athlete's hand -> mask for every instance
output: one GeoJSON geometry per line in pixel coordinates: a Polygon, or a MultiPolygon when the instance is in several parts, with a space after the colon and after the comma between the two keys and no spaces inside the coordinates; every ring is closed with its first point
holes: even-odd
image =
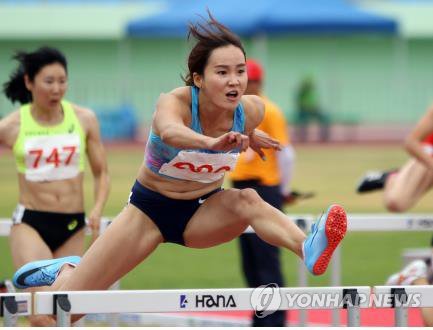
{"type": "Polygon", "coordinates": [[[262,131],[257,129],[255,129],[249,137],[250,137],[249,141],[250,147],[251,148],[264,160],[265,160],[265,155],[262,149],[272,149],[280,151],[281,150],[281,146],[278,140],[273,139],[269,135],[262,131]]]}
{"type": "Polygon", "coordinates": [[[88,217],[88,226],[90,227],[92,234],[92,243],[98,238],[100,231],[100,227],[101,219],[102,215],[100,210],[96,208],[93,208],[88,217]]]}
{"type": "Polygon", "coordinates": [[[222,151],[229,151],[237,148],[241,151],[246,151],[249,146],[249,136],[236,132],[231,131],[220,136],[216,138],[211,138],[209,145],[209,150],[222,151]]]}

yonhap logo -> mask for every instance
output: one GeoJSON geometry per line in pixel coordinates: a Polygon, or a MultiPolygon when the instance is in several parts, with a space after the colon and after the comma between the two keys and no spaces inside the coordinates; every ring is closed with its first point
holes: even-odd
{"type": "Polygon", "coordinates": [[[187,298],[186,300],[186,295],[182,294],[181,296],[180,294],[180,308],[186,308],[186,306],[188,303],[187,298]]]}
{"type": "Polygon", "coordinates": [[[195,304],[196,308],[209,308],[230,307],[237,307],[237,305],[234,299],[233,295],[196,295],[195,298],[195,304]]]}
{"type": "Polygon", "coordinates": [[[263,318],[269,315],[274,313],[280,307],[282,300],[278,285],[274,283],[269,284],[260,286],[254,289],[250,298],[251,305],[255,311],[255,315],[259,318],[263,318]]]}

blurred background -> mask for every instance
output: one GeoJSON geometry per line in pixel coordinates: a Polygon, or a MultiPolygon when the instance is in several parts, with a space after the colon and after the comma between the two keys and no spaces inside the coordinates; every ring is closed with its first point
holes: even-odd
{"type": "MultiPolygon", "coordinates": [[[[29,50],[45,44],[57,47],[66,53],[70,66],[70,86],[68,98],[79,104],[91,107],[99,114],[104,128],[103,133],[106,139],[130,138],[135,123],[149,122],[157,96],[183,83],[179,76],[185,73],[186,59],[190,46],[186,41],[186,25],[188,21],[194,22],[206,15],[206,8],[210,9],[215,17],[242,36],[249,56],[260,59],[266,69],[266,94],[281,106],[289,120],[295,121],[296,93],[300,82],[307,77],[314,80],[321,108],[328,114],[330,123],[335,126],[330,138],[336,140],[398,140],[425,110],[432,97],[433,73],[433,25],[430,18],[433,13],[433,2],[426,0],[376,0],[370,1],[326,0],[263,0],[251,1],[205,0],[82,1],[78,0],[0,0],[0,81],[4,82],[15,64],[9,59],[16,48],[29,50]],[[112,122],[117,122],[122,112],[127,128],[114,126],[112,122]],[[338,126],[349,126],[350,134],[338,126]]],[[[0,99],[0,114],[4,115],[14,108],[1,94],[0,99]]]]}
{"type": "MultiPolygon", "coordinates": [[[[181,77],[186,71],[186,60],[191,44],[186,40],[187,23],[198,21],[208,8],[216,18],[241,36],[249,56],[261,61],[265,69],[265,94],[282,108],[288,121],[297,156],[293,188],[315,191],[317,196],[286,208],[287,213],[319,213],[332,202],[339,202],[350,212],[362,213],[385,212],[380,192],[361,197],[354,192],[357,182],[365,170],[396,168],[409,158],[402,148],[402,140],[433,101],[433,0],[139,0],[135,1],[119,0],[0,0],[0,82],[5,82],[16,64],[10,59],[15,49],[32,50],[44,45],[57,47],[65,53],[69,63],[69,88],[66,99],[95,110],[99,118],[103,137],[106,142],[112,189],[104,215],[114,216],[125,204],[138,168],[143,158],[144,142],[158,95],[183,84],[181,77]],[[325,143],[321,143],[319,124],[313,123],[307,137],[300,135],[298,112],[302,88],[307,83],[312,89],[313,97],[330,129],[325,143]]],[[[234,287],[244,287],[236,241],[212,249],[192,250],[169,244],[161,246],[152,256],[124,278],[121,285],[123,289],[234,287]]],[[[431,232],[416,232],[348,233],[342,245],[343,272],[342,281],[344,285],[381,285],[389,275],[401,267],[403,249],[429,246],[431,232]]],[[[9,218],[17,202],[17,184],[14,161],[10,152],[0,148],[0,217],[9,218]]],[[[13,270],[6,236],[0,238],[0,279],[12,277],[13,270]]],[[[283,253],[283,268],[288,287],[297,284],[297,261],[290,253],[283,253]]],[[[431,213],[431,192],[411,212],[431,213]]],[[[18,108],[0,94],[0,117],[18,108]]],[[[329,285],[329,274],[319,278],[309,278],[311,285],[329,285]]],[[[92,185],[86,179],[87,211],[92,204],[92,185]]]]}

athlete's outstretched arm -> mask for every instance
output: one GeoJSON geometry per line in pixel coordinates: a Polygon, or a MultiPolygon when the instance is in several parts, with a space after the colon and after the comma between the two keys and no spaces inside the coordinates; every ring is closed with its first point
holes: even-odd
{"type": "Polygon", "coordinates": [[[196,132],[187,126],[189,108],[178,96],[171,94],[162,94],[158,100],[152,123],[152,129],[165,143],[177,148],[186,149],[204,149],[228,151],[237,148],[245,151],[248,147],[248,137],[238,132],[229,132],[216,138],[210,137],[196,132]]]}

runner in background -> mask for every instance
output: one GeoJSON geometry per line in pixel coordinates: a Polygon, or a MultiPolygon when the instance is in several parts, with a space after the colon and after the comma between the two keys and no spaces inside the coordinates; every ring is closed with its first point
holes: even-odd
{"type": "MultiPolygon", "coordinates": [[[[363,178],[358,186],[357,191],[361,193],[384,188],[384,202],[387,209],[393,212],[405,212],[414,206],[426,192],[430,190],[433,184],[433,106],[431,106],[420,120],[412,131],[405,140],[405,148],[412,157],[401,169],[392,171],[383,172],[369,173],[363,178]]],[[[431,282],[433,275],[431,257],[427,260],[416,260],[412,262],[400,271],[388,278],[387,285],[427,285],[431,282]]],[[[421,308],[423,320],[426,326],[433,326],[433,308],[421,308]]],[[[433,238],[430,244],[433,247],[433,238]]]]}
{"type": "Polygon", "coordinates": [[[407,139],[405,143],[406,149],[412,157],[399,169],[383,171],[370,171],[361,179],[356,189],[358,193],[365,193],[383,189],[384,204],[387,209],[392,212],[405,212],[414,206],[433,186],[433,126],[429,132],[429,125],[428,120],[433,119],[433,105],[420,121],[415,129],[407,139]]]}
{"type": "MultiPolygon", "coordinates": [[[[87,218],[94,237],[98,236],[100,221],[109,190],[109,180],[105,152],[101,142],[98,122],[93,112],[63,99],[68,87],[67,62],[65,57],[58,49],[43,47],[33,52],[17,52],[13,58],[18,61],[18,66],[4,85],[4,94],[13,102],[19,102],[22,106],[0,121],[0,144],[12,150],[16,161],[19,191],[18,204],[12,217],[13,224],[9,238],[13,262],[16,269],[33,260],[55,258],[71,255],[82,255],[84,251],[84,228],[85,224],[83,183],[84,177],[84,166],[87,155],[94,179],[95,202],[87,218]]],[[[30,316],[31,326],[55,326],[52,318],[45,316],[30,316]]]]}

